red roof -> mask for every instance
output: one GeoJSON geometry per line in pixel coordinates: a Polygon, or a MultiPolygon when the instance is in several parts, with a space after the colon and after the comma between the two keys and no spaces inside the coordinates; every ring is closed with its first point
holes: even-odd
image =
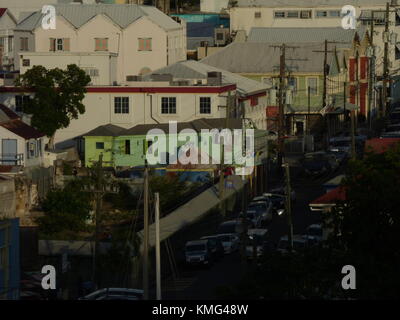
{"type": "Polygon", "coordinates": [[[0,17],[4,16],[3,15],[7,10],[7,8],[0,8],[0,17]]]}
{"type": "Polygon", "coordinates": [[[345,188],[340,186],[330,191],[318,198],[309,203],[311,204],[309,205],[329,205],[334,204],[338,201],[342,201],[346,200],[346,195],[345,188]]]}
{"type": "Polygon", "coordinates": [[[0,122],[0,126],[1,126],[8,130],[25,139],[34,139],[39,138],[44,136],[46,135],[42,133],[37,130],[31,126],[18,119],[14,120],[12,120],[7,122],[1,123],[0,122]]]}
{"type": "Polygon", "coordinates": [[[0,165],[0,173],[7,173],[12,171],[13,167],[12,165],[0,165]]]}
{"type": "Polygon", "coordinates": [[[400,142],[400,138],[374,138],[366,141],[365,146],[365,151],[368,152],[372,152],[380,154],[385,152],[389,149],[393,147],[396,143],[400,142]]]}
{"type": "Polygon", "coordinates": [[[10,120],[19,119],[19,116],[13,111],[4,105],[2,104],[0,104],[0,111],[2,111],[10,120]]]}

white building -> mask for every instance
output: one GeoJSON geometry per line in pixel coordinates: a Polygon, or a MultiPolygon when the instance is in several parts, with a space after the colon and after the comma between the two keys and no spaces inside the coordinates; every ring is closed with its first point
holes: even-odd
{"type": "Polygon", "coordinates": [[[228,8],[228,6],[229,0],[200,0],[200,10],[201,12],[214,13],[219,13],[223,10],[228,8]]]}
{"type": "MultiPolygon", "coordinates": [[[[33,13],[17,25],[14,32],[15,36],[15,68],[19,70],[21,57],[29,56],[30,52],[43,53],[49,54],[49,58],[45,59],[49,65],[53,65],[65,59],[65,52],[69,53],[69,59],[78,59],[84,53],[111,53],[117,55],[117,70],[116,81],[120,84],[126,83],[127,77],[147,73],[164,66],[186,59],[186,25],[183,20],[179,23],[155,8],[150,6],[109,4],[84,5],[78,4],[56,5],[56,29],[43,29],[41,23],[43,16],[41,11],[33,13]]],[[[101,84],[108,85],[109,81],[101,84]]]]}
{"type": "Polygon", "coordinates": [[[26,167],[39,166],[43,165],[45,156],[45,143],[47,143],[47,139],[44,134],[35,129],[24,122],[13,112],[5,106],[0,104],[0,165],[11,166],[22,166],[26,167]]]}
{"type": "MultiPolygon", "coordinates": [[[[212,73],[219,69],[207,66],[195,61],[185,61],[171,66],[170,72],[163,72],[163,69],[158,70],[159,75],[154,74],[146,77],[141,81],[132,81],[129,86],[89,86],[83,102],[87,111],[76,120],[72,120],[68,128],[57,130],[54,141],[62,147],[69,146],[73,138],[101,125],[111,124],[126,128],[130,128],[139,124],[169,123],[169,121],[186,122],[203,118],[222,118],[227,116],[227,108],[229,104],[230,116],[237,116],[243,109],[247,110],[245,117],[251,119],[258,129],[265,129],[266,119],[266,85],[231,73],[212,73]],[[177,73],[173,75],[173,71],[181,70],[188,77],[185,79],[177,73]]],[[[0,102],[15,111],[21,111],[21,104],[23,100],[23,95],[32,94],[13,87],[1,87],[0,92],[0,102]]]]}
{"type": "MultiPolygon", "coordinates": [[[[232,31],[243,30],[248,34],[252,27],[337,27],[342,27],[342,22],[341,9],[347,5],[351,5],[355,7],[356,11],[356,18],[366,16],[370,10],[381,10],[382,12],[374,14],[378,21],[384,18],[383,11],[386,9],[386,3],[392,1],[388,0],[286,0],[237,0],[237,4],[229,9],[230,15],[230,25],[232,31]]],[[[391,7],[390,19],[394,25],[398,25],[399,20],[397,8],[391,7]]],[[[359,24],[364,22],[357,19],[359,24]]]]}
{"type": "Polygon", "coordinates": [[[9,9],[5,8],[0,8],[0,69],[6,69],[10,68],[13,64],[14,54],[13,45],[14,47],[14,33],[13,29],[16,27],[17,21],[13,14],[11,13],[9,9]]]}

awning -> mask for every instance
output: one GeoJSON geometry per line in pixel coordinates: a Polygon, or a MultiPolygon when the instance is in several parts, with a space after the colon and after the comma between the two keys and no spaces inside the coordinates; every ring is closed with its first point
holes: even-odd
{"type": "Polygon", "coordinates": [[[309,203],[310,209],[313,211],[322,211],[322,210],[331,208],[335,206],[337,201],[342,201],[346,200],[346,195],[345,188],[341,186],[340,186],[326,193],[325,194],[309,203]]]}
{"type": "MultiPolygon", "coordinates": [[[[328,106],[322,110],[321,109],[321,113],[322,115],[329,114],[343,114],[344,112],[344,110],[343,105],[337,105],[339,106],[331,105],[329,106],[328,106]]],[[[359,106],[351,103],[346,102],[345,105],[345,110],[348,111],[354,111],[359,109],[359,106]]]]}

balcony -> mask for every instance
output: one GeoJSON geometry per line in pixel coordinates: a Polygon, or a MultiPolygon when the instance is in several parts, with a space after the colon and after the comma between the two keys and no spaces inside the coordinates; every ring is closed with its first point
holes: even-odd
{"type": "Polygon", "coordinates": [[[24,164],[24,154],[1,154],[0,152],[0,165],[19,166],[24,164]]]}

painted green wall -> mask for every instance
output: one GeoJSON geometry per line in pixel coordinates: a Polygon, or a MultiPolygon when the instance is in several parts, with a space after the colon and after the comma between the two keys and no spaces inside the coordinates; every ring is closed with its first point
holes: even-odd
{"type": "MultiPolygon", "coordinates": [[[[293,75],[293,77],[297,78],[298,87],[297,88],[297,92],[294,96],[292,105],[294,108],[299,107],[303,109],[308,106],[308,98],[306,82],[306,78],[318,77],[318,95],[311,95],[310,104],[311,108],[318,108],[322,106],[323,84],[323,75],[293,75]]],[[[263,78],[272,76],[269,74],[260,74],[256,75],[252,74],[241,74],[241,75],[253,80],[261,82],[263,78]]]]}
{"type": "Polygon", "coordinates": [[[114,138],[112,137],[100,136],[102,137],[95,137],[89,136],[91,137],[85,137],[85,166],[89,167],[93,165],[93,161],[98,161],[99,156],[102,152],[103,158],[104,166],[112,166],[114,162],[112,158],[113,142],[114,138]],[[104,142],[104,149],[96,149],[96,142],[104,142]]]}

